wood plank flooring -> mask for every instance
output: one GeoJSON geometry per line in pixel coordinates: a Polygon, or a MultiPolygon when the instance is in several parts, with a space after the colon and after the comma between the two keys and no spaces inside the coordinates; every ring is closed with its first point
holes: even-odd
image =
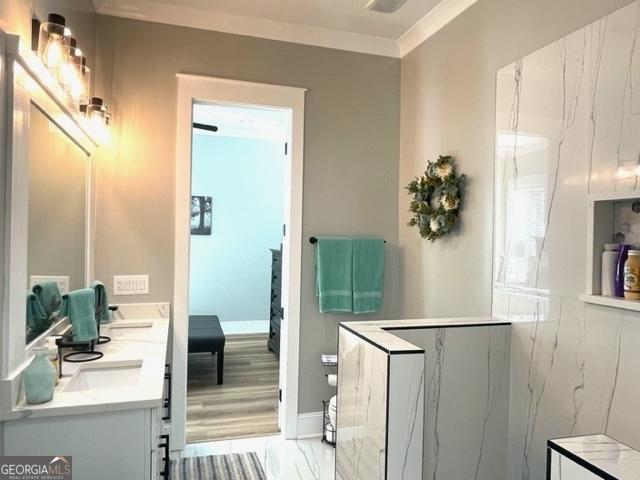
{"type": "Polygon", "coordinates": [[[216,356],[205,353],[188,355],[187,418],[187,443],[267,435],[277,433],[278,379],[279,366],[277,356],[272,352],[268,351],[266,346],[268,334],[244,334],[240,335],[227,335],[224,362],[224,385],[217,385],[216,368],[216,356]]]}

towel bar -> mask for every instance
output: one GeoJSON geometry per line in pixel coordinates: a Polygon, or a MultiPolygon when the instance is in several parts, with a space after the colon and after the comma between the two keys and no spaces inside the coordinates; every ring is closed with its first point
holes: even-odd
{"type": "MultiPolygon", "coordinates": [[[[317,237],[313,236],[309,238],[309,242],[312,244],[316,244],[318,240],[317,237]]],[[[385,245],[387,243],[385,239],[384,241],[385,245]]]]}

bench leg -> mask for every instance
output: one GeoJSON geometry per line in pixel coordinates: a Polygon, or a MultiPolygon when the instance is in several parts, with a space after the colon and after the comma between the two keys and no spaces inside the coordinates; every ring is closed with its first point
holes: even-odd
{"type": "Polygon", "coordinates": [[[217,352],[217,384],[222,386],[223,382],[224,360],[224,349],[222,349],[217,352]]]}

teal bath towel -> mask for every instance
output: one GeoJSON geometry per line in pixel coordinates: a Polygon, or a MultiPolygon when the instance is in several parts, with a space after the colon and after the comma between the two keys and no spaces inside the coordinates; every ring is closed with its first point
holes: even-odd
{"type": "Polygon", "coordinates": [[[105,323],[110,321],[108,306],[109,306],[107,293],[105,285],[99,281],[93,281],[92,287],[95,292],[95,310],[96,320],[100,323],[105,323]]]}
{"type": "Polygon", "coordinates": [[[59,311],[62,301],[61,295],[57,283],[53,281],[45,281],[37,284],[33,286],[32,291],[38,298],[48,316],[50,316],[54,313],[59,311]]]}
{"type": "Polygon", "coordinates": [[[321,313],[343,312],[351,312],[353,308],[352,301],[353,297],[352,284],[352,240],[347,237],[319,237],[316,246],[316,291],[319,301],[319,308],[321,313]]]}
{"type": "Polygon", "coordinates": [[[369,237],[357,237],[353,239],[353,313],[359,314],[372,313],[379,311],[381,305],[383,284],[384,268],[384,242],[382,239],[369,237]]]}
{"type": "Polygon", "coordinates": [[[63,303],[60,315],[68,317],[72,327],[73,341],[88,341],[97,339],[98,335],[95,314],[95,291],[91,288],[87,288],[73,291],[63,296],[63,303]]]}
{"type": "Polygon", "coordinates": [[[27,292],[27,337],[36,336],[48,328],[50,324],[48,316],[37,295],[31,292],[27,292]]]}

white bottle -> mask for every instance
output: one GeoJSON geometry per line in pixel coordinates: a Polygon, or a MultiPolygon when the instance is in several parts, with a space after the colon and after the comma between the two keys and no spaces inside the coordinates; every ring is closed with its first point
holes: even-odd
{"type": "Polygon", "coordinates": [[[615,296],[615,282],[618,256],[620,245],[616,243],[606,243],[604,246],[604,250],[602,254],[601,287],[601,294],[604,296],[615,296]]]}

